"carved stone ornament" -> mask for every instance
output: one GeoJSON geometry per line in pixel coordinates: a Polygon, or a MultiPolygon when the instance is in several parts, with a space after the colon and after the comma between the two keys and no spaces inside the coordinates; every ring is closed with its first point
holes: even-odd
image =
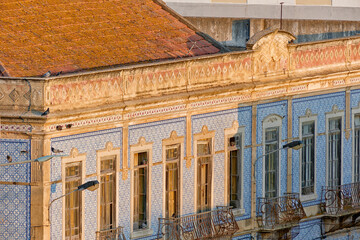
{"type": "Polygon", "coordinates": [[[105,148],[108,152],[109,151],[113,150],[113,143],[112,142],[108,142],[105,144],[105,148]]]}
{"type": "Polygon", "coordinates": [[[76,149],[78,148],[72,148],[70,152],[70,156],[73,158],[76,158],[79,154],[78,150],[76,149]]]}
{"type": "Polygon", "coordinates": [[[254,72],[266,75],[273,72],[285,72],[285,70],[289,69],[289,56],[288,43],[296,38],[293,35],[287,32],[276,29],[274,30],[266,29],[254,35],[248,42],[247,46],[251,49],[256,51],[254,54],[254,72]]]}
{"type": "Polygon", "coordinates": [[[332,108],[331,114],[332,113],[337,114],[339,111],[339,109],[337,105],[335,103],[332,108]]]}
{"type": "Polygon", "coordinates": [[[170,138],[171,140],[175,140],[178,136],[177,137],[177,132],[174,130],[173,130],[170,135],[170,138]]]}
{"type": "Polygon", "coordinates": [[[202,128],[201,133],[203,134],[207,134],[209,131],[207,126],[205,124],[202,128]]]}
{"type": "Polygon", "coordinates": [[[264,120],[265,123],[277,123],[275,122],[281,121],[281,119],[283,118],[278,115],[272,114],[274,115],[267,116],[264,120]]]}
{"type": "Polygon", "coordinates": [[[124,168],[122,174],[122,178],[123,180],[127,180],[128,178],[128,168],[124,168]]]}
{"type": "Polygon", "coordinates": [[[237,130],[239,128],[239,124],[237,120],[233,121],[231,129],[233,130],[237,130]]]}
{"type": "Polygon", "coordinates": [[[141,147],[142,146],[146,144],[146,140],[145,137],[140,137],[138,143],[141,147]]]}
{"type": "Polygon", "coordinates": [[[312,114],[311,109],[306,109],[305,116],[309,118],[312,114]]]}

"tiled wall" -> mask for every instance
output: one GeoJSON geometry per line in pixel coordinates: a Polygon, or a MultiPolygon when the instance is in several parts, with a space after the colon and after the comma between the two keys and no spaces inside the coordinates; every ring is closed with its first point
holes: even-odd
{"type": "MultiPolygon", "coordinates": [[[[185,118],[178,118],[176,119],[149,123],[131,126],[129,128],[129,145],[137,144],[140,137],[144,137],[147,142],[153,142],[152,155],[152,163],[162,162],[162,140],[170,138],[171,131],[176,131],[177,136],[186,136],[186,122],[185,118]]],[[[163,165],[152,166],[151,173],[151,228],[154,232],[154,235],[157,234],[158,224],[158,218],[164,216],[162,215],[163,205],[163,165]]],[[[189,207],[185,197],[194,193],[188,193],[184,188],[184,195],[183,212],[187,213],[189,207]]],[[[191,185],[186,177],[184,177],[183,186],[191,185]]],[[[182,169],[185,175],[189,171],[186,167],[182,169]]],[[[130,188],[126,191],[130,194],[130,188]]],[[[130,163],[130,154],[128,162],[130,163]]],[[[128,177],[131,178],[131,172],[128,177]]],[[[129,211],[128,217],[130,217],[130,212],[129,211]]],[[[186,145],[184,141],[184,148],[186,145]]],[[[130,152],[130,147],[128,152],[130,152]]]]}
{"type": "MultiPolygon", "coordinates": [[[[321,187],[326,185],[326,132],[326,113],[331,112],[334,105],[336,104],[341,112],[345,110],[345,92],[339,92],[339,93],[335,93],[310,97],[294,99],[293,102],[293,137],[295,138],[299,137],[299,118],[306,115],[306,110],[310,109],[312,114],[316,115],[317,119],[316,140],[316,157],[315,161],[316,177],[316,192],[318,199],[313,201],[304,203],[305,206],[317,204],[319,203],[321,196],[321,187]]],[[[293,176],[292,187],[292,191],[299,193],[300,191],[300,164],[299,159],[300,151],[292,150],[292,172],[293,176]]],[[[351,149],[350,140],[346,141],[344,134],[342,134],[342,139],[344,142],[344,150],[351,149]]],[[[352,173],[345,173],[344,171],[343,178],[344,182],[352,181],[350,177],[345,177],[352,173]]],[[[348,154],[344,152],[343,159],[348,159],[348,154]]],[[[347,167],[348,161],[343,161],[343,167],[347,167]]],[[[345,124],[345,111],[344,113],[343,121],[345,124]]]]}
{"type": "MultiPolygon", "coordinates": [[[[122,144],[122,131],[121,127],[116,129],[112,129],[69,136],[56,138],[52,139],[51,143],[51,147],[64,151],[64,154],[69,154],[72,148],[77,148],[79,153],[79,154],[86,153],[86,175],[88,175],[96,173],[96,151],[104,149],[106,142],[112,142],[114,148],[121,148],[122,144]]],[[[97,191],[92,192],[90,191],[84,191],[85,211],[85,224],[84,222],[85,229],[83,229],[85,239],[95,239],[97,212],[97,191]]],[[[54,202],[51,207],[51,235],[52,239],[62,239],[62,203],[63,199],[54,202]]],[[[56,181],[61,180],[61,163],[60,158],[53,158],[51,161],[51,180],[56,181]]],[[[51,188],[51,200],[62,195],[62,183],[56,183],[51,188]]],[[[129,210],[125,211],[119,211],[119,215],[120,223],[129,222],[127,218],[129,215],[129,210]]],[[[120,202],[124,203],[128,203],[128,201],[122,201],[122,196],[127,195],[120,191],[119,194],[120,202]]],[[[119,176],[120,190],[124,183],[122,180],[121,175],[119,176]]],[[[84,182],[97,179],[96,177],[92,177],[83,180],[84,182]]],[[[123,210],[131,208],[126,206],[123,210]]]]}
{"type": "MultiPolygon", "coordinates": [[[[14,185],[0,185],[0,239],[30,239],[30,192],[31,194],[30,186],[14,185]]],[[[12,162],[20,162],[30,160],[31,155],[30,150],[30,140],[0,139],[0,164],[7,163],[7,155],[12,156],[12,162]],[[27,151],[22,153],[21,151],[27,151]]],[[[30,164],[21,164],[17,165],[0,167],[0,181],[11,182],[30,182],[30,164]]]]}
{"type": "MultiPolygon", "coordinates": [[[[203,125],[207,126],[209,131],[215,131],[215,141],[214,176],[214,205],[225,205],[224,186],[224,165],[224,130],[232,127],[232,123],[236,120],[245,130],[245,146],[243,168],[243,197],[245,214],[236,219],[241,220],[250,218],[251,208],[251,142],[252,107],[240,107],[239,108],[197,115],[193,115],[191,119],[191,136],[201,132],[203,125]]],[[[326,113],[331,112],[335,103],[341,112],[345,107],[345,92],[293,99],[292,103],[293,117],[292,134],[294,138],[299,137],[299,117],[304,116],[307,109],[317,116],[317,128],[316,177],[318,199],[303,204],[306,206],[318,204],[321,196],[321,186],[325,185],[325,171],[326,163],[325,158],[326,140],[325,131],[326,113]]],[[[74,146],[80,153],[86,153],[86,175],[96,173],[96,150],[104,149],[106,142],[111,141],[116,149],[122,146],[122,128],[106,130],[52,139],[51,147],[63,150],[67,155],[74,146]]],[[[186,118],[181,118],[167,120],[129,126],[128,145],[128,161],[130,165],[130,146],[138,143],[140,138],[144,137],[147,142],[152,142],[153,146],[153,163],[158,163],[162,161],[162,140],[169,138],[172,131],[176,131],[177,135],[184,137],[184,147],[186,147],[186,118]]],[[[271,103],[262,104],[257,106],[257,117],[256,122],[257,130],[256,141],[258,145],[257,150],[257,157],[263,155],[263,122],[266,117],[275,114],[280,117],[282,122],[281,131],[281,145],[285,144],[288,137],[287,127],[288,119],[288,101],[279,101],[271,103]]],[[[156,236],[158,225],[158,218],[163,216],[163,164],[156,164],[152,167],[151,192],[151,227],[154,234],[146,239],[150,239],[156,236]]],[[[186,161],[183,161],[182,206],[182,214],[195,213],[194,198],[194,181],[195,168],[193,159],[190,168],[186,168],[186,161]]],[[[130,204],[131,170],[128,178],[124,181],[119,175],[119,225],[124,226],[127,238],[130,233],[130,204]]],[[[86,240],[95,238],[96,220],[96,192],[85,191],[85,227],[84,231],[86,240]]],[[[51,233],[52,239],[61,239],[62,219],[61,214],[62,208],[61,199],[53,204],[51,214],[52,227],[51,233]]],[[[343,156],[343,183],[351,182],[351,149],[351,137],[347,140],[343,134],[344,149],[343,156]]],[[[299,152],[294,150],[292,154],[292,192],[299,192],[299,152]]],[[[287,192],[287,151],[281,151],[281,159],[280,194],[287,192]]],[[[60,159],[55,158],[51,160],[51,181],[61,180],[61,166],[60,159]]],[[[315,223],[313,228],[309,227],[310,223],[301,223],[300,228],[299,239],[308,239],[308,229],[317,233],[319,224],[315,223]]],[[[262,161],[257,164],[257,197],[263,196],[262,161]]],[[[351,91],[351,107],[357,107],[360,100],[360,90],[351,91]]],[[[62,185],[58,183],[52,187],[51,200],[62,195],[62,185]]],[[[246,239],[251,236],[237,236],[237,239],[246,239]]],[[[193,151],[193,138],[191,155],[196,155],[193,151]]],[[[4,162],[4,152],[1,156],[4,162]]],[[[85,181],[96,179],[93,177],[85,181]]],[[[344,125],[346,120],[344,115],[344,125]]]]}
{"type": "MultiPolygon", "coordinates": [[[[232,127],[233,121],[238,121],[239,126],[245,126],[245,146],[251,145],[251,116],[252,112],[251,107],[245,107],[243,108],[235,109],[205,114],[196,115],[192,117],[192,136],[195,134],[200,133],[203,126],[206,125],[209,131],[215,130],[215,152],[224,150],[224,129],[232,127]]],[[[225,175],[224,177],[225,157],[223,152],[215,155],[214,164],[214,184],[214,206],[225,204],[224,193],[224,186],[225,175]]],[[[248,218],[250,217],[251,205],[251,170],[251,148],[246,148],[244,151],[243,174],[243,193],[245,214],[237,220],[248,218]]],[[[192,152],[192,156],[196,153],[192,152]]],[[[191,174],[195,174],[193,170],[191,174]]]]}
{"type": "MultiPolygon", "coordinates": [[[[257,159],[264,154],[263,146],[263,120],[267,117],[274,114],[282,118],[281,133],[281,140],[280,144],[283,144],[282,140],[287,139],[287,101],[281,101],[277,102],[258,105],[257,112],[257,134],[256,138],[257,144],[261,144],[257,148],[257,159]]],[[[280,151],[281,155],[280,162],[280,190],[279,194],[281,195],[285,192],[287,192],[287,155],[286,151],[280,151]]],[[[256,165],[257,197],[264,197],[263,194],[263,159],[259,159],[256,165]]]]}

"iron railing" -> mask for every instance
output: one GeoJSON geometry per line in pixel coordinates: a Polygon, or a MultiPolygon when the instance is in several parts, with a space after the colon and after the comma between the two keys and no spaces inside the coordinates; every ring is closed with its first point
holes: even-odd
{"type": "Polygon", "coordinates": [[[257,219],[259,227],[266,229],[270,229],[279,228],[286,226],[297,224],[302,218],[306,216],[301,202],[299,198],[299,194],[295,193],[288,193],[283,196],[272,198],[257,198],[257,219]]]}
{"type": "Polygon", "coordinates": [[[109,229],[98,231],[96,233],[96,240],[126,240],[125,236],[123,232],[123,227],[118,227],[113,229],[109,229]]]}
{"type": "Polygon", "coordinates": [[[212,211],[205,212],[173,218],[159,218],[158,239],[184,240],[203,239],[223,239],[230,238],[239,228],[235,220],[232,212],[231,207],[217,207],[217,209],[212,211]]]}
{"type": "Polygon", "coordinates": [[[346,184],[333,187],[322,187],[322,199],[321,203],[323,212],[332,215],[336,215],[346,213],[346,212],[360,210],[360,182],[346,184]]]}

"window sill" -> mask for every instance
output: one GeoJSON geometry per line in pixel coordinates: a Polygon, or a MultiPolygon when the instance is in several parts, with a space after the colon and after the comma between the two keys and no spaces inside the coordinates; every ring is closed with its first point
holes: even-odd
{"type": "Polygon", "coordinates": [[[242,215],[245,214],[245,209],[239,208],[235,209],[232,209],[232,210],[234,217],[237,217],[242,215]]]}
{"type": "Polygon", "coordinates": [[[305,195],[301,195],[300,197],[300,201],[304,202],[309,201],[316,200],[318,198],[317,194],[313,193],[315,194],[305,195]]]}
{"type": "Polygon", "coordinates": [[[142,229],[144,230],[140,230],[132,232],[131,231],[130,238],[133,239],[140,238],[150,236],[154,235],[153,234],[153,230],[151,229],[142,229]]]}

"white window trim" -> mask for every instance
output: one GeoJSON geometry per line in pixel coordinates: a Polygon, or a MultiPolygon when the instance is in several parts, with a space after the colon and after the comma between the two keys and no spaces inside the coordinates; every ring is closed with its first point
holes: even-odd
{"type": "MultiPolygon", "coordinates": [[[[108,157],[115,156],[115,210],[115,227],[118,227],[119,203],[119,199],[118,195],[119,191],[119,187],[120,155],[120,148],[113,148],[113,146],[112,142],[108,142],[105,144],[105,148],[96,152],[97,156],[96,168],[97,178],[97,179],[101,185],[101,161],[104,157],[108,157]]],[[[97,191],[97,231],[100,231],[100,209],[101,191],[97,191]]]]}
{"type": "Polygon", "coordinates": [[[353,131],[352,138],[352,181],[355,182],[355,149],[355,115],[360,114],[360,100],[357,107],[352,108],[352,133],[353,131]]]}
{"type": "Polygon", "coordinates": [[[314,193],[312,194],[306,195],[302,195],[302,187],[301,183],[302,177],[302,161],[301,163],[302,157],[302,152],[300,148],[299,152],[299,186],[300,200],[304,202],[307,201],[315,200],[318,198],[317,193],[316,179],[317,179],[316,169],[317,160],[316,162],[317,146],[317,135],[318,137],[317,128],[317,115],[312,113],[310,109],[306,109],[306,111],[305,116],[303,116],[299,117],[299,139],[302,140],[302,127],[303,123],[310,122],[314,121],[314,193]]]}
{"type": "MultiPolygon", "coordinates": [[[[72,148],[68,157],[62,157],[61,172],[62,170],[62,193],[65,194],[65,187],[66,173],[65,169],[67,164],[78,162],[81,162],[81,184],[83,184],[86,178],[86,153],[80,154],[79,153],[77,149],[78,148],[72,148]]],[[[80,191],[81,197],[80,213],[81,223],[81,239],[84,239],[85,221],[84,216],[85,206],[84,191],[80,191]]],[[[66,199],[62,198],[62,239],[65,239],[65,200],[66,199]]]]}
{"type": "MultiPolygon", "coordinates": [[[[280,148],[282,147],[281,142],[282,144],[282,117],[278,115],[274,114],[273,114],[264,118],[262,124],[262,150],[262,155],[266,154],[265,153],[265,135],[266,129],[276,127],[280,128],[279,129],[279,134],[278,147],[280,148]]],[[[281,157],[282,153],[279,149],[278,154],[279,158],[278,159],[279,170],[278,175],[278,198],[281,194],[281,157]]],[[[262,196],[265,197],[265,157],[266,156],[262,157],[262,182],[263,180],[262,189],[262,196]]]]}
{"type": "Polygon", "coordinates": [[[138,143],[130,146],[130,152],[131,182],[130,186],[131,192],[130,198],[131,198],[131,206],[130,212],[131,210],[130,219],[130,237],[131,239],[144,237],[153,235],[153,229],[151,229],[151,194],[152,196],[151,187],[151,173],[153,163],[152,162],[152,150],[153,142],[146,142],[145,137],[140,137],[138,143]],[[148,197],[147,202],[148,210],[147,208],[148,213],[147,220],[148,224],[146,229],[135,231],[133,229],[133,221],[134,203],[134,199],[133,201],[134,195],[134,154],[140,152],[148,152],[149,156],[148,165],[148,197]]]}
{"type": "Polygon", "coordinates": [[[326,186],[328,186],[328,160],[329,156],[328,151],[329,146],[328,148],[329,129],[328,131],[329,125],[329,120],[333,118],[341,117],[341,160],[340,158],[341,164],[341,173],[340,184],[343,184],[343,176],[344,178],[343,169],[343,148],[344,140],[343,142],[344,130],[344,112],[343,110],[339,110],[336,104],[334,106],[333,104],[332,111],[327,113],[326,114],[326,139],[326,182],[326,186]]]}
{"type": "Polygon", "coordinates": [[[182,213],[183,202],[182,199],[182,190],[183,186],[182,183],[183,169],[184,149],[184,136],[177,136],[177,135],[176,131],[172,131],[170,135],[170,138],[162,140],[162,151],[163,171],[163,207],[162,216],[165,216],[166,212],[166,187],[165,183],[166,177],[166,146],[170,145],[179,144],[180,144],[180,150],[181,148],[180,154],[179,165],[180,169],[179,174],[179,201],[180,199],[179,206],[179,214],[181,217],[182,213]]]}
{"type": "Polygon", "coordinates": [[[212,150],[211,148],[212,158],[212,167],[211,188],[211,204],[210,208],[212,209],[214,206],[214,165],[215,149],[214,142],[215,134],[215,130],[211,131],[209,131],[207,126],[205,124],[202,128],[201,132],[199,133],[194,134],[194,149],[194,172],[195,170],[194,179],[194,190],[195,188],[194,195],[195,193],[194,200],[194,212],[198,212],[197,205],[197,193],[198,189],[197,188],[197,142],[202,139],[211,139],[211,143],[212,150]]]}
{"type": "Polygon", "coordinates": [[[245,126],[239,126],[239,122],[235,120],[230,128],[226,128],[224,131],[224,144],[225,166],[224,173],[225,178],[224,183],[224,200],[225,205],[229,205],[230,203],[228,195],[229,193],[229,168],[230,162],[228,154],[228,144],[229,138],[234,136],[236,135],[240,135],[241,137],[241,170],[240,175],[241,189],[240,196],[241,194],[240,208],[234,209],[232,210],[234,215],[235,216],[239,216],[245,214],[245,211],[243,203],[244,202],[243,198],[244,186],[243,172],[244,172],[244,162],[245,130],[245,126]]]}

